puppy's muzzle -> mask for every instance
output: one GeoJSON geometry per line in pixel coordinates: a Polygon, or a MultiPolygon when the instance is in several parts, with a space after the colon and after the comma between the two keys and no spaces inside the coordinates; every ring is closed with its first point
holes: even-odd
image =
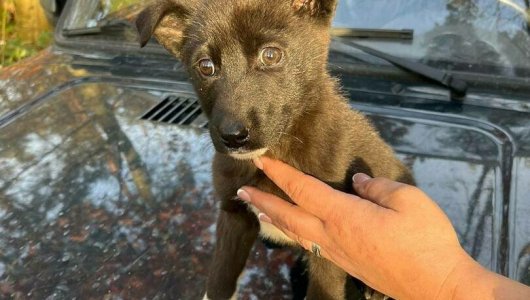
{"type": "Polygon", "coordinates": [[[231,150],[239,150],[243,148],[249,142],[250,136],[249,128],[240,122],[222,122],[218,128],[218,131],[220,135],[221,140],[226,147],[231,150]]]}

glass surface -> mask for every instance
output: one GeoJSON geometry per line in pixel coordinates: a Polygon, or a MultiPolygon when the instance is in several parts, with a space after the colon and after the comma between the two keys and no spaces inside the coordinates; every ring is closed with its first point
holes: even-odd
{"type": "Polygon", "coordinates": [[[530,77],[530,13],[529,2],[524,0],[401,0],[390,1],[378,0],[344,0],[339,2],[334,27],[386,29],[414,29],[414,37],[412,41],[369,41],[368,45],[394,55],[416,59],[441,68],[486,73],[491,73],[508,76],[530,77]]]}
{"type": "Polygon", "coordinates": [[[76,29],[96,27],[104,20],[118,20],[127,16],[124,12],[147,6],[146,5],[153,0],[146,1],[136,0],[90,0],[86,1],[76,1],[66,20],[65,27],[67,29],[76,29]]]}
{"type": "MultiPolygon", "coordinates": [[[[482,0],[478,1],[462,0],[398,0],[389,2],[382,0],[344,0],[339,2],[333,26],[338,27],[378,29],[414,29],[414,37],[412,41],[394,40],[364,40],[368,45],[394,55],[418,60],[440,68],[507,76],[530,77],[530,17],[528,0],[482,0]]],[[[129,0],[76,1],[66,20],[64,28],[68,30],[106,26],[105,30],[96,35],[98,39],[109,39],[136,42],[136,33],[130,22],[141,9],[151,1],[129,0]]]]}

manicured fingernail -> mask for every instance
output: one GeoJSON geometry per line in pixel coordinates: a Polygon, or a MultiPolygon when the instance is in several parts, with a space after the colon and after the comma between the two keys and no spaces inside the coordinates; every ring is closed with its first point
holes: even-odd
{"type": "Polygon", "coordinates": [[[255,158],[254,157],[253,162],[258,169],[263,170],[263,164],[261,160],[261,158],[257,157],[259,158],[255,158]]]}
{"type": "Polygon", "coordinates": [[[272,221],[270,217],[263,213],[259,213],[258,215],[258,219],[263,222],[270,223],[272,223],[272,221]]]}
{"type": "Polygon", "coordinates": [[[237,194],[238,197],[242,200],[247,202],[251,202],[250,195],[246,191],[242,189],[238,189],[237,194]]]}
{"type": "Polygon", "coordinates": [[[358,173],[354,175],[352,179],[353,181],[353,183],[358,184],[362,183],[372,178],[366,174],[362,173],[358,173]]]}

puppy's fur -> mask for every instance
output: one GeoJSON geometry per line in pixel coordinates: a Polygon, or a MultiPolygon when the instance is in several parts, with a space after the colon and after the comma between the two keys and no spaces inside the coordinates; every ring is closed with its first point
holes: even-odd
{"type": "MultiPolygon", "coordinates": [[[[162,45],[186,65],[199,98],[203,110],[209,119],[210,134],[216,150],[213,165],[213,183],[222,204],[217,226],[217,242],[207,284],[207,297],[213,299],[230,299],[236,291],[237,280],[243,269],[252,246],[258,235],[281,243],[295,245],[293,241],[272,225],[261,223],[256,218],[257,211],[235,198],[237,189],[244,185],[251,185],[289,200],[287,196],[280,190],[253,165],[250,159],[261,154],[279,159],[344,191],[352,192],[352,173],[362,172],[408,183],[414,182],[410,173],[395,157],[390,147],[385,144],[365,117],[351,109],[341,93],[336,80],[327,72],[327,60],[330,38],[328,32],[336,4],[334,0],[160,0],[153,3],[140,13],[136,22],[142,45],[146,44],[153,34],[162,45]],[[248,129],[249,137],[244,146],[238,149],[227,147],[222,137],[223,128],[241,124],[248,129]],[[260,57],[267,46],[280,50],[281,60],[271,66],[264,64],[260,57]],[[210,59],[216,69],[212,76],[201,75],[199,63],[204,58],[210,59]]],[[[347,274],[324,259],[318,258],[308,253],[310,275],[307,299],[344,299],[347,274]]]]}

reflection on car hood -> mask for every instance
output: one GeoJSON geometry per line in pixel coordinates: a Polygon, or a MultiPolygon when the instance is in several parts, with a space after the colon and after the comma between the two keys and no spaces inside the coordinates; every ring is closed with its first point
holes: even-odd
{"type": "MultiPolygon", "coordinates": [[[[13,289],[29,293],[36,298],[44,298],[49,295],[68,298],[77,295],[98,297],[114,289],[124,296],[145,297],[162,296],[167,299],[175,295],[187,299],[198,299],[201,295],[209,258],[215,238],[214,220],[217,211],[210,182],[210,165],[213,149],[204,130],[163,125],[137,120],[140,115],[159,100],[159,92],[133,89],[104,83],[82,83],[59,91],[42,104],[3,128],[1,142],[0,194],[2,198],[0,247],[3,257],[0,266],[1,275],[8,277],[13,289]]],[[[256,269],[244,280],[250,284],[252,276],[270,275],[262,284],[285,285],[285,277],[272,276],[288,269],[282,258],[285,254],[268,255],[263,245],[258,245],[251,261],[255,264],[268,264],[268,268],[249,267],[256,269]]],[[[278,290],[280,297],[289,289],[278,290]]]]}
{"type": "MultiPolygon", "coordinates": [[[[134,79],[123,74],[109,76],[111,68],[103,63],[82,66],[82,59],[77,58],[75,69],[69,64],[69,57],[59,59],[48,53],[38,59],[57,62],[35,68],[33,82],[16,83],[7,76],[0,78],[4,87],[15,86],[6,96],[23,95],[0,103],[0,155],[0,294],[34,298],[101,298],[106,294],[126,298],[169,298],[196,299],[202,296],[211,251],[215,240],[216,199],[211,188],[210,162],[214,150],[204,129],[156,124],[138,118],[167,94],[191,94],[191,85],[163,79],[149,65],[132,68],[145,79],[134,79]],[[29,86],[45,82],[52,92],[45,91],[44,85],[32,95],[29,86]],[[19,113],[5,118],[13,110],[19,113]]],[[[487,267],[528,283],[530,258],[530,206],[527,196],[530,192],[530,120],[527,113],[461,105],[456,111],[449,103],[429,107],[417,101],[418,94],[389,95],[384,99],[403,98],[393,104],[378,105],[380,95],[369,90],[370,80],[341,74],[352,99],[365,99],[351,104],[369,115],[383,136],[413,170],[419,186],[436,199],[450,217],[466,250],[487,267]]],[[[240,291],[244,297],[283,299],[291,298],[289,271],[299,253],[293,250],[270,250],[257,241],[241,283],[240,291]]],[[[166,76],[177,69],[169,67],[166,76]]]]}

